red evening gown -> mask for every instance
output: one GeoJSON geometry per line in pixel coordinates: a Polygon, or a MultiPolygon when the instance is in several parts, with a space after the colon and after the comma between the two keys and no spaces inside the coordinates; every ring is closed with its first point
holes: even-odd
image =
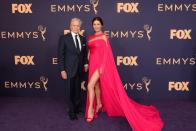
{"type": "MultiPolygon", "coordinates": [[[[108,40],[106,41],[102,39],[96,39],[98,40],[89,41],[99,36],[105,34],[95,35],[96,34],[89,36],[88,43],[88,47],[90,52],[89,63],[89,74],[88,81],[90,81],[93,74],[96,70],[98,70],[100,74],[99,83],[100,81],[101,99],[103,109],[108,115],[109,116],[117,116],[126,117],[133,131],[161,131],[161,130],[163,126],[163,122],[160,117],[159,111],[153,106],[148,106],[142,105],[130,99],[125,91],[117,70],[114,60],[112,50],[111,48],[108,40]]],[[[89,102],[88,93],[87,95],[86,110],[85,114],[85,118],[87,118],[89,102]]],[[[96,99],[94,102],[94,111],[96,111],[96,99]]],[[[97,116],[96,112],[94,116],[97,116]]]]}

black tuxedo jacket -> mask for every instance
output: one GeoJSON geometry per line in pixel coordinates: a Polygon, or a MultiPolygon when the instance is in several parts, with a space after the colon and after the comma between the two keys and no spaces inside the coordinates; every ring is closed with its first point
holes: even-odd
{"type": "Polygon", "coordinates": [[[58,53],[58,62],[60,70],[61,71],[66,71],[68,78],[71,78],[75,76],[78,71],[79,71],[79,75],[83,76],[82,75],[84,71],[84,65],[88,63],[87,56],[87,46],[85,37],[79,35],[81,44],[81,51],[78,51],[76,47],[72,36],[71,33],[68,33],[68,34],[60,36],[59,42],[58,53]]]}

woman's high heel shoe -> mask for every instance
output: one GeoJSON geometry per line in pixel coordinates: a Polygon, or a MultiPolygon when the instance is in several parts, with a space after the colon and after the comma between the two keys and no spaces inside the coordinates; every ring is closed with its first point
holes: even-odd
{"type": "Polygon", "coordinates": [[[86,118],[86,122],[90,123],[91,122],[94,120],[94,109],[93,111],[93,115],[91,119],[89,116],[86,118]]]}
{"type": "Polygon", "coordinates": [[[91,123],[94,119],[95,118],[86,118],[86,122],[91,123]]]}
{"type": "Polygon", "coordinates": [[[102,112],[103,110],[102,105],[103,104],[99,105],[97,109],[96,108],[96,113],[102,112]]]}

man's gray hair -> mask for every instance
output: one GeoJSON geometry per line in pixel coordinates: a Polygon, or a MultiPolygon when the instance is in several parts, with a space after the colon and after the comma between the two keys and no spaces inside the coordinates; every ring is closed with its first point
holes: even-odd
{"type": "Polygon", "coordinates": [[[72,22],[75,21],[79,21],[81,27],[82,23],[82,21],[78,18],[74,17],[76,18],[72,18],[70,22],[70,26],[72,22]]]}

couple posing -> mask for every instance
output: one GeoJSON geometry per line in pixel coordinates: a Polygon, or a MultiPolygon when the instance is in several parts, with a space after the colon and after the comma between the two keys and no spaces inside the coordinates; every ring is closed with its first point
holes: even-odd
{"type": "Polygon", "coordinates": [[[81,88],[85,89],[83,85],[82,78],[87,70],[88,72],[87,99],[86,104],[85,118],[87,122],[91,122],[98,117],[98,112],[102,111],[107,113],[109,117],[110,116],[118,116],[125,117],[134,131],[162,131],[163,123],[160,117],[159,112],[154,106],[148,106],[142,105],[129,98],[126,93],[120,78],[115,64],[111,47],[107,37],[102,31],[103,23],[102,19],[99,17],[95,17],[92,21],[92,26],[94,30],[94,34],[88,37],[87,43],[86,40],[83,36],[79,35],[80,28],[82,23],[80,19],[76,18],[73,18],[70,23],[70,27],[71,33],[61,36],[59,42],[59,65],[62,79],[64,79],[66,83],[66,92],[67,102],[69,109],[68,113],[71,120],[77,119],[77,114],[81,112],[81,100],[80,96],[81,88]]]}

